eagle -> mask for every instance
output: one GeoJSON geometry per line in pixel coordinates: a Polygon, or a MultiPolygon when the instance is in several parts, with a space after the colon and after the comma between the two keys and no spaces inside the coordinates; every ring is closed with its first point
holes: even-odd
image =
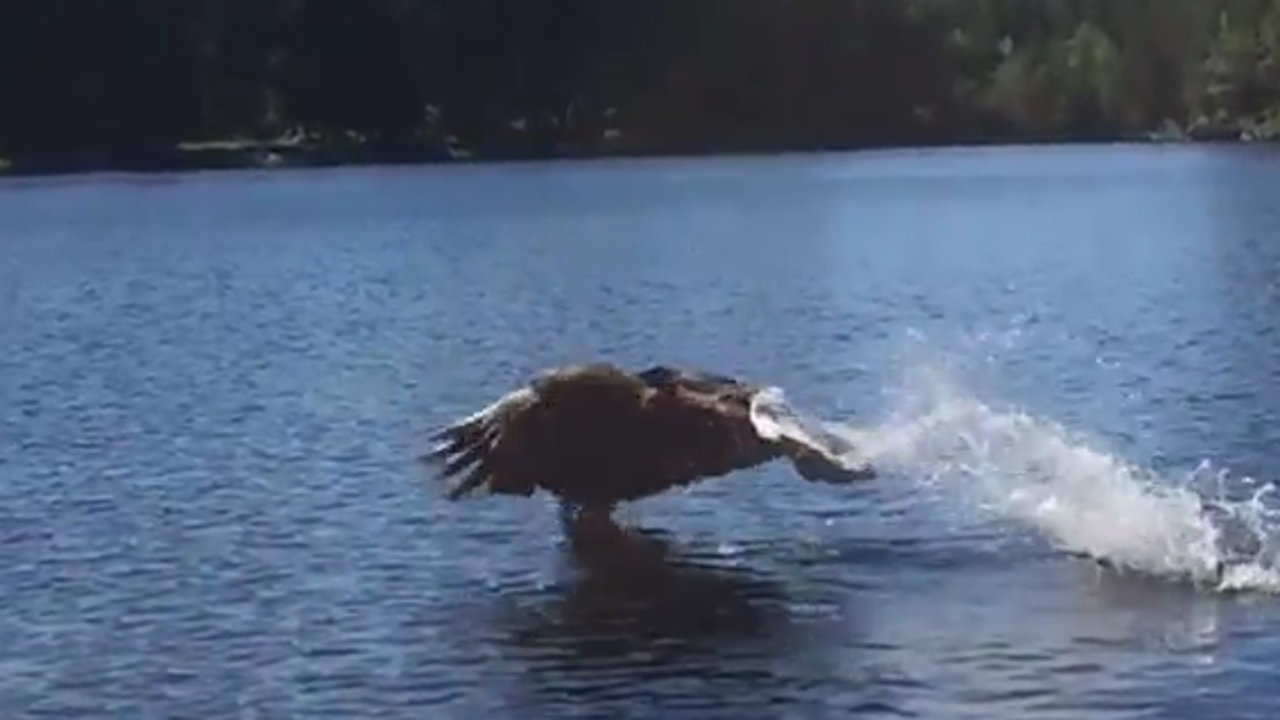
{"type": "Polygon", "coordinates": [[[785,458],[805,481],[846,484],[877,478],[873,464],[857,457],[850,443],[792,408],[780,388],[698,370],[658,365],[634,372],[605,362],[549,368],[477,412],[447,424],[428,437],[438,445],[421,459],[439,467],[438,477],[449,484],[445,497],[452,501],[479,494],[529,497],[541,489],[559,500],[563,529],[572,534],[582,522],[611,522],[616,506],[785,458]]]}

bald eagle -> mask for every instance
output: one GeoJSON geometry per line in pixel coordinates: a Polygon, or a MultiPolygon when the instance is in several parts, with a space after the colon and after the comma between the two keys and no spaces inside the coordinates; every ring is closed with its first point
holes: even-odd
{"type": "Polygon", "coordinates": [[[605,362],[549,369],[475,413],[447,425],[429,437],[439,445],[422,459],[440,465],[439,477],[452,483],[445,496],[452,501],[476,493],[527,497],[542,489],[559,499],[564,529],[570,532],[585,518],[608,521],[616,505],[649,497],[683,486],[786,457],[804,480],[845,483],[875,479],[877,472],[869,462],[852,459],[849,445],[790,408],[778,387],[760,387],[732,377],[659,365],[634,373],[605,362]]]}

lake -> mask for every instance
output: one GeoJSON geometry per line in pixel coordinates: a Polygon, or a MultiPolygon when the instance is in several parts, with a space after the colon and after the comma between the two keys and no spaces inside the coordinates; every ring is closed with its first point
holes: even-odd
{"type": "Polygon", "coordinates": [[[788,718],[1272,718],[1280,651],[1280,575],[1273,567],[1274,507],[1265,483],[1280,475],[1280,194],[1280,158],[1264,150],[1120,146],[909,151],[782,157],[10,179],[0,189],[0,703],[9,718],[559,717],[788,718]],[[794,404],[856,432],[883,472],[874,483],[849,489],[805,483],[781,463],[626,507],[620,518],[667,543],[665,558],[636,568],[585,566],[567,550],[550,499],[483,498],[448,504],[430,470],[415,462],[432,428],[485,404],[546,366],[589,359],[696,366],[783,387],[794,404]],[[1212,529],[1245,527],[1256,547],[1214,577],[1228,550],[1212,529]],[[1075,555],[1091,553],[1122,569],[1107,569],[1075,555]]]}

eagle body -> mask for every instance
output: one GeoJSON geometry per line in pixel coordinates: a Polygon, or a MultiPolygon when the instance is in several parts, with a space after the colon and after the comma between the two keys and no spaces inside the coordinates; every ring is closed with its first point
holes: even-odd
{"type": "Polygon", "coordinates": [[[659,365],[636,373],[605,363],[556,368],[539,374],[526,386],[510,392],[483,410],[446,426],[431,437],[442,444],[426,458],[442,464],[441,477],[454,482],[446,496],[453,501],[482,490],[495,495],[532,496],[538,489],[551,493],[567,506],[608,513],[618,503],[634,501],[785,457],[807,478],[843,482],[875,478],[875,470],[865,463],[848,467],[809,435],[784,432],[761,420],[762,388],[734,378],[659,365]]]}

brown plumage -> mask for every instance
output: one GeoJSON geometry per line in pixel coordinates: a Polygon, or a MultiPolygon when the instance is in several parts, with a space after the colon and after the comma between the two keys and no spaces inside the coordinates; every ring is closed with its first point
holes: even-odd
{"type": "Polygon", "coordinates": [[[609,514],[616,504],[646,498],[668,490],[787,457],[805,479],[847,483],[876,477],[870,464],[847,465],[809,434],[781,429],[767,418],[780,407],[761,388],[732,378],[659,366],[635,373],[602,363],[554,369],[540,374],[529,385],[509,393],[481,411],[453,423],[431,436],[442,445],[424,458],[442,464],[441,477],[454,481],[446,496],[453,501],[481,490],[492,494],[530,496],[540,488],[558,497],[564,507],[609,514]]]}

